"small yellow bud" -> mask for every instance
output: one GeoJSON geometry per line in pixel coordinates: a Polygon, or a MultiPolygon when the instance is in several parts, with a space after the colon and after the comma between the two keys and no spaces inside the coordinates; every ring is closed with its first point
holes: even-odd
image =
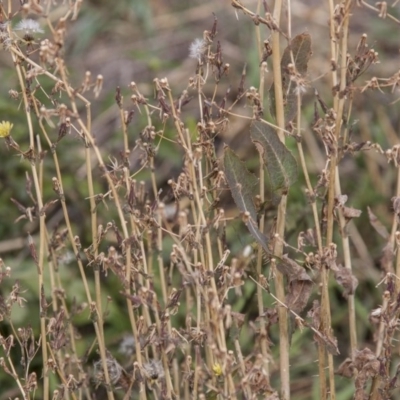
{"type": "Polygon", "coordinates": [[[3,138],[8,137],[13,126],[13,124],[8,121],[2,121],[0,124],[0,137],[3,138]]]}
{"type": "Polygon", "coordinates": [[[223,372],[222,369],[221,365],[219,363],[215,363],[213,367],[212,368],[213,371],[216,376],[221,376],[223,372]]]}

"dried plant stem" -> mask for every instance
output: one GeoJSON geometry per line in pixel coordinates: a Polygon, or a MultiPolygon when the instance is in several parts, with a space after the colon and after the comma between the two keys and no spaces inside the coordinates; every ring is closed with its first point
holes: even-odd
{"type": "MultiPolygon", "coordinates": [[[[348,297],[349,327],[351,358],[357,349],[357,339],[356,316],[355,309],[354,294],[349,294],[348,297]]],[[[347,231],[346,222],[342,210],[339,209],[338,212],[339,222],[341,234],[343,250],[344,264],[347,269],[352,270],[352,266],[350,248],[349,237],[347,231]]],[[[338,168],[336,168],[336,194],[338,197],[341,193],[339,173],[338,168]]]]}
{"type": "MultiPolygon", "coordinates": [[[[94,258],[96,259],[98,255],[98,248],[97,225],[97,213],[95,201],[95,195],[93,185],[93,181],[91,161],[91,154],[90,150],[88,146],[85,147],[86,169],[86,173],[88,186],[91,217],[92,245],[92,253],[94,258]]],[[[103,324],[104,326],[103,315],[101,298],[100,267],[95,261],[94,269],[95,287],[96,302],[96,306],[98,313],[98,319],[100,328],[99,332],[101,333],[102,337],[102,341],[105,342],[104,337],[103,324]]],[[[88,117],[88,128],[90,131],[90,120],[88,117]]],[[[90,106],[86,108],[90,111],[90,106]]]]}
{"type": "MultiPolygon", "coordinates": [[[[143,363],[142,360],[141,349],[138,331],[135,318],[134,316],[131,302],[127,298],[128,312],[129,318],[132,330],[133,335],[135,339],[135,342],[139,344],[135,346],[136,358],[139,367],[141,367],[143,363]]],[[[140,398],[141,400],[145,400],[147,399],[146,390],[144,382],[140,382],[140,398]]]]}
{"type": "Polygon", "coordinates": [[[322,252],[322,238],[320,226],[317,206],[315,200],[315,194],[312,186],[309,177],[305,161],[302,143],[298,141],[297,145],[303,172],[305,177],[308,193],[309,197],[310,196],[313,215],[315,226],[318,250],[322,252]]]}
{"type": "MultiPolygon", "coordinates": [[[[316,197],[309,175],[305,159],[302,142],[303,138],[301,132],[302,121],[301,118],[301,104],[302,104],[300,91],[298,92],[297,99],[297,114],[296,118],[297,132],[296,137],[297,147],[300,159],[300,163],[306,183],[307,189],[307,194],[311,204],[315,226],[318,250],[322,254],[322,236],[321,232],[317,206],[316,201],[316,197]]],[[[291,54],[292,58],[293,60],[293,54],[291,54]]]]}
{"type": "MultiPolygon", "coordinates": [[[[125,279],[124,292],[127,298],[126,302],[131,326],[134,339],[137,344],[135,347],[136,355],[136,361],[141,369],[143,365],[139,334],[137,329],[136,320],[134,315],[130,298],[131,294],[131,266],[132,262],[131,247],[127,242],[125,252],[126,256],[125,271],[125,279]]],[[[126,156],[129,154],[129,146],[127,126],[124,116],[124,111],[122,107],[120,107],[120,119],[123,132],[124,144],[124,152],[126,156]]],[[[124,167],[123,170],[127,194],[131,189],[131,181],[128,168],[124,167]]],[[[138,237],[140,237],[133,215],[130,215],[129,221],[130,223],[131,232],[138,237]]],[[[140,397],[142,400],[146,400],[147,396],[144,382],[140,382],[140,397]]],[[[146,307],[145,313],[148,326],[151,324],[150,316],[146,307]]],[[[142,251],[144,267],[144,270],[147,270],[145,253],[142,246],[142,251]]],[[[149,120],[148,108],[146,105],[145,109],[149,120]]],[[[139,280],[143,285],[142,277],[140,274],[139,280]]],[[[120,103],[123,104],[123,98],[121,95],[120,103]]],[[[127,231],[123,233],[127,238],[128,232],[127,231]]],[[[122,220],[122,225],[125,225],[122,220]]],[[[142,240],[140,245],[143,245],[142,240]]]]}
{"type": "MultiPolygon", "coordinates": [[[[59,364],[57,369],[57,373],[61,381],[65,386],[66,387],[68,386],[66,377],[65,376],[63,372],[62,364],[59,364]]],[[[54,361],[57,357],[54,354],[52,350],[50,345],[48,345],[48,349],[51,356],[54,361]]],[[[66,398],[69,399],[70,395],[71,395],[74,400],[77,400],[76,394],[72,392],[70,393],[66,393],[66,398]]]]}
{"type": "MultiPolygon", "coordinates": [[[[3,343],[3,348],[6,358],[11,369],[10,373],[17,384],[18,387],[24,400],[30,400],[30,398],[26,393],[19,377],[17,373],[12,360],[9,354],[9,351],[7,351],[4,344],[3,343]]],[[[3,338],[0,334],[0,339],[4,339],[3,338]]]]}
{"type": "MultiPolygon", "coordinates": [[[[395,270],[397,278],[398,277],[400,277],[400,252],[398,249],[399,236],[400,234],[397,228],[393,235],[391,236],[395,239],[393,243],[394,248],[395,250],[397,246],[396,257],[395,270]]],[[[400,167],[398,167],[397,170],[397,180],[396,197],[400,197],[400,167]]],[[[398,293],[400,293],[400,280],[396,278],[396,288],[398,293]]],[[[396,216],[392,219],[397,222],[396,227],[396,229],[398,225],[397,216],[396,216]]]]}
{"type": "MultiPolygon", "coordinates": [[[[323,265],[321,272],[322,293],[321,300],[321,323],[324,330],[330,329],[330,309],[328,289],[328,273],[325,267],[323,265]]],[[[332,242],[333,232],[333,215],[334,179],[335,166],[336,162],[335,156],[332,156],[330,163],[330,176],[327,211],[328,213],[326,246],[328,246],[332,242]]],[[[330,35],[331,59],[337,62],[337,49],[334,16],[335,5],[333,0],[329,0],[330,24],[330,35]]],[[[325,399],[327,395],[326,391],[325,370],[325,350],[320,343],[318,346],[319,360],[320,392],[320,398],[325,399]]],[[[331,74],[332,80],[332,87],[336,87],[338,80],[336,68],[331,74]]],[[[338,110],[338,96],[334,96],[334,108],[338,110]]],[[[342,85],[346,82],[344,81],[342,85]]]]}
{"type": "Polygon", "coordinates": [[[197,347],[195,347],[195,365],[194,370],[193,389],[193,397],[196,398],[197,398],[198,393],[199,373],[201,368],[200,366],[201,360],[199,352],[197,347]]]}
{"type": "MultiPolygon", "coordinates": [[[[256,37],[259,60],[260,65],[259,72],[259,93],[261,108],[263,108],[264,100],[264,87],[265,83],[264,74],[265,66],[262,60],[262,48],[263,44],[261,40],[260,26],[256,24],[256,37]]],[[[263,356],[263,360],[264,368],[269,380],[269,353],[266,325],[264,318],[260,318],[260,336],[261,352],[263,356]]],[[[261,153],[259,156],[259,195],[261,204],[263,204],[265,200],[265,180],[264,163],[261,153]]],[[[258,277],[262,274],[263,256],[263,249],[258,246],[257,253],[257,263],[256,268],[258,277]]],[[[262,290],[259,286],[256,287],[257,293],[257,298],[258,310],[260,317],[264,312],[263,295],[262,290]]],[[[262,212],[259,223],[260,232],[264,232],[265,224],[265,216],[262,212]]],[[[260,15],[261,5],[261,0],[258,0],[257,7],[257,15],[260,15]]]]}
{"type": "MultiPolygon", "coordinates": [[[[346,87],[346,82],[347,60],[346,56],[348,49],[348,33],[350,14],[351,1],[346,1],[344,8],[344,15],[341,29],[340,48],[340,80],[339,93],[343,93],[346,87]]],[[[328,247],[333,240],[333,224],[334,226],[333,212],[335,193],[336,167],[337,169],[338,158],[337,147],[330,160],[329,181],[328,194],[327,217],[327,231],[326,244],[328,247]]],[[[327,269],[323,268],[322,273],[323,277],[322,281],[321,322],[324,330],[328,333],[331,329],[331,318],[328,285],[329,275],[327,269]]],[[[334,104],[336,115],[335,136],[337,145],[340,136],[345,99],[344,96],[340,96],[336,95],[334,104]]],[[[336,398],[335,392],[333,358],[329,352],[328,357],[330,392],[331,400],[336,398]]],[[[332,2],[330,2],[331,22],[331,44],[332,58],[337,62],[338,55],[334,44],[332,43],[335,37],[335,33],[333,28],[335,25],[333,13],[334,11],[332,2]]],[[[332,73],[333,85],[337,80],[336,73],[332,73]]]]}
{"type": "MultiPolygon", "coordinates": [[[[120,110],[120,119],[122,128],[123,136],[124,150],[126,155],[128,151],[129,153],[129,146],[128,137],[127,126],[125,122],[124,110],[123,107],[120,107],[119,112],[120,110]]],[[[121,104],[123,104],[123,96],[121,96],[121,104]]]]}
{"type": "MultiPolygon", "coordinates": [[[[379,324],[377,340],[376,349],[375,353],[377,357],[381,357],[386,337],[386,327],[388,322],[386,321],[384,316],[386,315],[390,300],[391,296],[389,292],[385,291],[382,296],[381,319],[379,324]]],[[[379,390],[382,380],[382,378],[379,373],[377,376],[374,376],[371,387],[369,399],[374,400],[378,400],[382,398],[379,390]]]]}
{"type": "MultiPolygon", "coordinates": [[[[56,287],[57,289],[56,278],[59,278],[58,272],[55,269],[56,264],[57,266],[56,256],[52,250],[53,249],[49,249],[49,256],[50,256],[48,264],[49,266],[49,272],[52,291],[52,309],[55,314],[59,309],[59,302],[55,291],[56,287]]],[[[46,232],[46,244],[49,245],[49,235],[47,229],[46,232]]]]}
{"type": "Polygon", "coordinates": [[[174,101],[172,95],[171,90],[168,89],[167,91],[170,104],[173,115],[174,122],[180,141],[180,143],[186,153],[188,151],[188,147],[186,147],[191,145],[190,140],[187,144],[180,124],[180,122],[174,105],[174,101]]]}
{"type": "MultiPolygon", "coordinates": [[[[301,140],[301,97],[299,93],[297,100],[297,136],[300,140],[297,140],[297,146],[300,158],[300,162],[305,179],[309,198],[310,198],[315,226],[318,249],[319,253],[322,254],[322,238],[317,207],[315,199],[314,189],[311,184],[305,160],[303,148],[301,140]]],[[[322,399],[326,398],[327,388],[326,389],[325,368],[326,352],[322,343],[318,343],[318,362],[320,382],[320,398],[322,399]]],[[[325,280],[327,275],[323,274],[322,284],[326,284],[325,280]]]]}
{"type": "MultiPolygon", "coordinates": [[[[175,395],[179,394],[180,390],[180,372],[179,368],[178,361],[175,357],[172,362],[172,366],[173,382],[174,388],[173,388],[175,395]]],[[[169,334],[172,335],[172,332],[171,327],[172,327],[170,319],[169,318],[168,324],[169,334]]]]}
{"type": "MultiPolygon", "coordinates": [[[[187,163],[188,173],[190,177],[194,199],[191,203],[193,212],[193,216],[196,222],[196,241],[201,242],[201,231],[202,227],[207,228],[207,222],[204,212],[205,211],[204,202],[202,195],[204,187],[202,186],[203,178],[203,164],[200,160],[201,153],[194,154],[192,149],[190,136],[188,129],[182,129],[170,90],[168,90],[169,101],[176,127],[187,157],[187,163]]],[[[206,307],[205,319],[205,323],[211,331],[216,334],[215,341],[220,351],[216,354],[226,355],[227,349],[225,338],[225,333],[223,321],[220,317],[219,312],[221,308],[221,304],[218,297],[217,286],[213,274],[210,280],[211,288],[209,292],[196,289],[198,294],[197,302],[198,308],[201,303],[201,297],[198,296],[203,292],[204,300],[205,304],[211,304],[211,307],[206,307]]],[[[204,234],[205,245],[198,250],[202,264],[211,272],[214,272],[213,250],[209,230],[207,229],[204,234]]],[[[235,398],[235,390],[228,373],[225,388],[225,396],[229,395],[235,398]]],[[[210,351],[206,351],[207,364],[211,371],[214,364],[214,354],[210,351]]],[[[198,77],[198,93],[201,93],[200,77],[198,77]]],[[[219,365],[224,365],[224,360],[217,357],[219,365]]],[[[201,97],[199,94],[199,106],[202,110],[202,104],[201,97]]],[[[198,314],[198,328],[201,310],[198,314]]],[[[195,264],[197,264],[196,256],[197,252],[195,254],[195,264]]],[[[213,383],[216,377],[213,377],[213,383]]]]}
{"type": "MultiPolygon", "coordinates": [[[[59,195],[63,210],[64,217],[73,251],[78,261],[78,265],[80,270],[81,276],[89,303],[90,307],[92,306],[92,300],[85,272],[82,261],[80,260],[79,253],[73,234],[68,212],[66,205],[60,169],[58,165],[58,160],[55,152],[54,151],[53,156],[56,167],[59,187],[59,195]]],[[[97,303],[96,305],[94,326],[98,342],[107,391],[107,396],[109,400],[114,400],[111,382],[107,365],[106,353],[102,321],[102,316],[97,308],[97,303]]],[[[79,115],[75,101],[75,97],[72,93],[68,84],[65,68],[63,62],[59,61],[59,68],[62,79],[70,100],[71,101],[71,105],[75,115],[79,115]]],[[[88,132],[87,128],[79,118],[81,125],[85,127],[85,131],[88,132]]]]}
{"type": "MultiPolygon", "coordinates": [[[[164,268],[164,263],[162,255],[163,242],[161,225],[162,227],[162,220],[161,213],[158,213],[157,219],[157,223],[159,228],[157,230],[157,249],[158,253],[157,257],[157,261],[159,269],[160,280],[162,293],[164,304],[165,307],[167,304],[167,287],[164,268]]],[[[171,328],[171,324],[169,320],[168,326],[171,328]]]]}
{"type": "MultiPolygon", "coordinates": [[[[62,207],[65,222],[70,240],[71,245],[77,261],[85,291],[89,304],[92,305],[92,299],[85,272],[83,264],[79,256],[79,251],[74,238],[73,233],[65,200],[65,197],[62,183],[62,179],[57,156],[55,151],[53,154],[54,163],[56,168],[57,178],[59,186],[59,195],[62,207]]],[[[106,381],[109,385],[109,389],[107,392],[109,400],[112,400],[114,397],[111,388],[106,361],[106,355],[104,342],[104,338],[102,332],[98,326],[99,321],[97,318],[94,322],[95,329],[103,364],[104,373],[106,381]],[[106,380],[108,375],[108,381],[106,380]]]]}
{"type": "MultiPolygon", "coordinates": [[[[92,136],[83,123],[80,118],[77,119],[78,123],[85,135],[85,137],[89,142],[95,153],[102,170],[105,171],[105,176],[110,187],[119,217],[121,222],[121,227],[123,231],[124,238],[127,239],[129,236],[123,215],[122,209],[120,205],[119,198],[115,187],[105,167],[99,150],[94,141],[92,136]]],[[[131,302],[129,298],[127,298],[127,303],[128,313],[133,333],[135,338],[138,338],[136,323],[133,311],[131,302]]],[[[130,257],[130,252],[128,246],[127,247],[126,275],[130,277],[130,266],[131,262],[130,257]]],[[[141,362],[140,346],[136,346],[137,356],[137,360],[140,366],[141,362]]],[[[142,399],[146,399],[146,392],[144,389],[144,383],[141,383],[142,389],[140,393],[142,399]]],[[[125,289],[129,294],[131,292],[128,284],[125,289]]],[[[75,110],[77,106],[73,103],[75,110]]],[[[131,222],[134,226],[133,220],[131,222]]],[[[145,257],[143,261],[145,264],[145,257]]],[[[81,99],[85,100],[84,98],[81,99]]]]}
{"type": "MultiPolygon", "coordinates": [[[[79,361],[77,358],[77,353],[75,335],[72,324],[68,324],[69,339],[73,354],[75,358],[75,362],[78,367],[80,373],[80,377],[82,377],[86,374],[83,371],[79,361]]],[[[50,248],[50,254],[52,262],[49,262],[50,276],[51,276],[55,273],[57,280],[57,284],[52,282],[53,292],[53,296],[55,296],[55,288],[62,288],[62,284],[60,276],[58,272],[58,267],[57,271],[53,271],[55,266],[57,265],[57,260],[54,253],[50,248]]],[[[60,184],[61,189],[61,193],[63,193],[62,184],[61,174],[59,166],[57,154],[54,147],[53,156],[54,164],[56,168],[57,179],[60,184]]],[[[50,139],[44,126],[42,120],[39,120],[39,125],[41,129],[42,133],[48,144],[50,148],[52,148],[52,144],[50,139]]],[[[60,300],[62,305],[63,311],[67,320],[70,320],[70,316],[68,311],[68,307],[63,296],[60,300]]],[[[59,310],[58,309],[58,300],[53,298],[53,306],[55,311],[59,310]]],[[[46,243],[49,244],[49,236],[46,229],[46,243]]],[[[65,202],[65,198],[62,196],[60,196],[61,203],[65,202]]],[[[62,362],[59,359],[58,363],[60,369],[61,368],[62,362]]],[[[36,113],[37,115],[38,113],[37,105],[35,103],[36,113]]],[[[89,391],[86,387],[85,392],[89,391]]],[[[88,298],[89,303],[92,301],[88,298]]],[[[74,254],[78,254],[75,251],[74,254]]],[[[64,213],[66,211],[63,209],[64,213]]]]}
{"type": "MultiPolygon", "coordinates": [[[[47,350],[46,323],[46,315],[47,309],[41,308],[46,306],[41,302],[45,299],[44,276],[44,266],[45,240],[46,225],[45,224],[45,214],[40,215],[40,228],[39,251],[38,265],[39,275],[39,292],[44,296],[40,298],[41,305],[40,310],[41,342],[42,348],[44,372],[43,370],[44,386],[44,400],[47,400],[49,395],[49,372],[47,369],[47,363],[48,359],[47,350]]],[[[43,203],[36,169],[34,165],[32,165],[32,169],[34,184],[35,185],[39,211],[43,209],[43,203]]]]}
{"type": "MultiPolygon", "coordinates": [[[[290,399],[290,385],[289,362],[289,338],[287,314],[287,308],[278,307],[279,320],[280,342],[280,357],[281,391],[282,399],[290,399]]],[[[279,237],[283,237],[285,218],[285,214],[287,203],[287,196],[283,195],[278,209],[277,230],[279,237]]],[[[276,271],[276,276],[275,281],[277,297],[282,301],[285,301],[284,280],[284,276],[278,271],[276,271]]],[[[274,256],[281,257],[283,253],[283,246],[281,241],[277,240],[274,250],[274,256]]]]}
{"type": "MultiPolygon", "coordinates": [[[[258,24],[255,25],[256,37],[257,47],[258,55],[258,59],[261,61],[262,58],[261,35],[260,25],[258,24]]],[[[261,7],[261,0],[258,0],[257,2],[256,15],[260,15],[261,7]]],[[[261,102],[263,98],[264,97],[260,95],[260,96],[261,102]]],[[[261,95],[261,85],[260,87],[260,93],[261,95]]]]}
{"type": "MultiPolygon", "coordinates": [[[[124,292],[127,297],[126,303],[132,332],[136,344],[135,348],[136,358],[139,368],[142,368],[143,364],[139,335],[135,316],[134,316],[132,304],[130,299],[131,291],[131,266],[132,260],[131,251],[131,246],[127,243],[126,250],[126,262],[125,279],[126,283],[125,285],[124,292]]],[[[146,391],[144,382],[140,382],[140,399],[145,400],[147,399],[146,391]]],[[[136,233],[136,225],[134,221],[133,215],[130,215],[130,223],[131,231],[136,233]]],[[[128,172],[125,168],[125,178],[128,186],[128,172]]],[[[148,317],[148,313],[146,316],[148,317]]]]}
{"type": "MultiPolygon", "coordinates": [[[[280,37],[278,30],[272,31],[272,56],[275,98],[276,116],[278,129],[277,133],[281,141],[284,142],[284,135],[283,130],[285,125],[281,68],[281,58],[280,45],[279,41],[280,37]]],[[[290,376],[289,353],[288,316],[286,307],[278,307],[280,340],[280,366],[281,388],[281,399],[286,400],[290,399],[290,376]]],[[[287,195],[283,194],[278,208],[277,225],[276,232],[280,238],[284,238],[286,209],[287,203],[287,195]]],[[[277,297],[281,302],[285,302],[284,278],[282,273],[276,270],[275,285],[277,297]]],[[[279,26],[282,4],[282,0],[276,0],[274,8],[273,16],[275,23],[279,26]]],[[[274,248],[274,255],[280,258],[283,253],[283,244],[282,240],[276,240],[274,248]]]]}
{"type": "MultiPolygon", "coordinates": [[[[161,357],[164,369],[167,393],[167,398],[170,399],[173,392],[172,382],[171,380],[170,371],[168,367],[168,360],[167,355],[164,348],[162,348],[161,351],[161,357]]],[[[156,327],[161,338],[162,333],[161,322],[159,316],[157,312],[155,312],[156,327]]],[[[154,299],[154,308],[157,309],[157,299],[154,299]]],[[[169,318],[169,315],[166,315],[166,318],[169,318]]]]}
{"type": "MultiPolygon", "coordinates": [[[[344,264],[346,268],[352,271],[352,266],[349,236],[347,230],[347,224],[344,217],[342,209],[337,210],[342,243],[343,250],[344,264]]],[[[357,339],[356,318],[354,298],[354,294],[349,294],[348,297],[349,329],[350,341],[350,353],[352,358],[357,348],[357,339]]],[[[338,198],[342,194],[341,190],[339,170],[338,166],[336,166],[335,187],[335,193],[338,198]]],[[[350,101],[346,127],[343,134],[343,141],[345,144],[348,140],[348,129],[352,107],[352,101],[350,101]]]]}
{"type": "MultiPolygon", "coordinates": [[[[376,347],[376,351],[375,353],[378,358],[381,355],[384,343],[385,336],[384,334],[386,325],[386,321],[382,317],[381,319],[378,331],[378,337],[376,347]]],[[[389,303],[390,297],[390,293],[388,292],[384,292],[382,298],[382,306],[380,311],[382,316],[386,313],[389,303]]]]}
{"type": "MultiPolygon", "coordinates": [[[[328,290],[328,272],[324,266],[321,271],[321,285],[322,289],[321,300],[321,325],[324,332],[325,332],[329,329],[330,325],[327,325],[326,316],[322,315],[323,311],[324,313],[328,307],[329,303],[328,290]]],[[[319,368],[320,388],[320,399],[322,400],[327,398],[326,375],[325,369],[326,365],[326,352],[325,347],[322,343],[318,343],[318,364],[319,368]]]]}
{"type": "MultiPolygon", "coordinates": [[[[318,249],[319,253],[322,254],[322,238],[317,207],[315,199],[315,195],[314,190],[311,184],[306,164],[301,140],[297,140],[297,146],[300,158],[300,162],[305,179],[307,187],[308,195],[311,201],[311,205],[314,219],[316,234],[318,249]]],[[[319,343],[318,346],[318,361],[320,381],[320,398],[322,399],[326,398],[326,393],[325,364],[326,353],[325,349],[323,345],[319,343]]],[[[297,101],[298,108],[297,113],[297,137],[301,139],[301,97],[299,93],[297,101]]],[[[326,279],[326,276],[322,277],[326,279]]]]}
{"type": "MultiPolygon", "coordinates": [[[[330,162],[330,168],[328,196],[328,210],[327,233],[327,246],[333,241],[333,226],[334,222],[333,217],[333,209],[335,193],[335,187],[336,169],[338,161],[338,156],[337,151],[332,156],[330,162]]],[[[346,87],[346,74],[347,68],[346,61],[347,63],[346,55],[348,50],[348,46],[347,42],[348,38],[349,16],[349,8],[352,1],[346,1],[346,12],[344,18],[340,43],[341,56],[340,61],[340,70],[341,72],[339,93],[342,93],[346,87]]],[[[337,102],[335,103],[336,119],[335,132],[336,142],[339,139],[342,125],[342,120],[344,108],[345,100],[344,96],[338,98],[338,95],[336,95],[337,102]]]]}
{"type": "MultiPolygon", "coordinates": [[[[398,229],[398,220],[395,216],[393,219],[390,236],[390,242],[394,249],[396,237],[396,232],[398,229]]],[[[399,197],[400,195],[400,168],[398,168],[397,181],[396,193],[396,197],[399,197]]]]}
{"type": "MultiPolygon", "coordinates": [[[[330,41],[331,55],[331,59],[337,62],[337,42],[335,38],[336,35],[335,30],[334,15],[334,11],[335,7],[334,0],[328,0],[329,6],[330,21],[329,25],[330,29],[330,41]]],[[[332,87],[336,87],[338,82],[337,69],[333,69],[331,76],[332,80],[332,87]]],[[[335,110],[337,108],[337,104],[338,98],[336,95],[333,100],[334,100],[334,106],[335,110]]]]}
{"type": "MultiPolygon", "coordinates": [[[[46,230],[45,221],[45,213],[40,212],[43,210],[42,188],[40,185],[36,166],[34,160],[31,163],[31,170],[33,178],[39,215],[40,226],[39,241],[39,254],[37,262],[38,274],[38,284],[39,288],[38,293],[43,294],[40,298],[40,318],[41,340],[43,362],[43,377],[44,385],[43,392],[44,400],[49,400],[49,377],[47,369],[48,356],[47,351],[46,320],[46,309],[42,309],[45,305],[41,302],[45,300],[44,285],[44,269],[45,235],[46,230]]],[[[22,69],[19,62],[14,54],[12,54],[13,59],[17,73],[19,82],[23,95],[23,99],[30,140],[30,149],[35,152],[35,146],[34,135],[29,103],[22,69]]]]}
{"type": "MultiPolygon", "coordinates": [[[[372,6],[365,1],[364,0],[360,0],[361,5],[364,6],[369,9],[375,11],[378,15],[380,12],[381,11],[377,8],[373,6],[372,6]]],[[[388,18],[392,20],[398,24],[400,24],[400,20],[396,18],[392,15],[389,13],[386,14],[387,18],[388,18]]],[[[394,4],[393,5],[394,7],[394,4]]]]}
{"type": "MultiPolygon", "coordinates": [[[[246,374],[246,371],[243,356],[238,339],[235,339],[234,343],[236,352],[238,359],[239,366],[242,374],[243,379],[244,378],[246,374]]],[[[248,398],[251,398],[251,390],[246,383],[245,388],[245,392],[248,398]]],[[[258,285],[257,284],[257,289],[259,286],[262,291],[262,288],[258,285]]]]}

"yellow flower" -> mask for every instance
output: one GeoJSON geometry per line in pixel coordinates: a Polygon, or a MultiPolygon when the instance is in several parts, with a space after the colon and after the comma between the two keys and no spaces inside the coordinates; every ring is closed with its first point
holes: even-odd
{"type": "Polygon", "coordinates": [[[2,121],[0,124],[0,137],[3,138],[8,137],[13,126],[13,124],[8,121],[2,121]]]}
{"type": "Polygon", "coordinates": [[[213,371],[216,376],[221,376],[223,372],[222,369],[221,365],[219,363],[215,363],[213,367],[212,368],[213,371]]]}

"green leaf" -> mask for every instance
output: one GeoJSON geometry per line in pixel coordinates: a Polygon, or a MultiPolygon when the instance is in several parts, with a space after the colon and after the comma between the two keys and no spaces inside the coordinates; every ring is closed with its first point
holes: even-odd
{"type": "Polygon", "coordinates": [[[248,212],[253,219],[256,219],[256,210],[254,202],[254,190],[258,182],[258,180],[253,174],[248,171],[243,162],[241,162],[237,155],[229,147],[225,146],[224,151],[224,166],[226,178],[234,200],[239,209],[243,212],[248,212]]]}
{"type": "Polygon", "coordinates": [[[297,179],[297,163],[295,159],[284,143],[281,142],[275,130],[271,127],[259,121],[255,121],[251,127],[251,137],[253,142],[262,156],[265,165],[268,172],[273,191],[281,190],[285,192],[297,179]]]}
{"type": "MultiPolygon", "coordinates": [[[[297,72],[304,78],[307,72],[308,63],[312,53],[311,46],[311,36],[306,32],[305,32],[296,36],[285,49],[281,61],[281,70],[282,84],[283,98],[285,110],[285,122],[287,123],[293,120],[297,113],[297,102],[296,83],[291,81],[291,77],[289,73],[288,65],[294,63],[297,72]],[[291,52],[293,53],[293,59],[292,61],[291,52]]],[[[270,108],[271,114],[274,118],[276,114],[275,95],[274,82],[270,89],[270,108]]]]}
{"type": "Polygon", "coordinates": [[[271,253],[267,245],[268,241],[267,237],[258,229],[257,222],[257,213],[254,201],[254,190],[257,184],[258,180],[254,175],[247,170],[245,166],[234,152],[229,147],[225,146],[224,151],[224,167],[226,179],[236,205],[244,213],[248,213],[248,217],[244,218],[244,222],[254,238],[263,248],[267,253],[271,253]]]}

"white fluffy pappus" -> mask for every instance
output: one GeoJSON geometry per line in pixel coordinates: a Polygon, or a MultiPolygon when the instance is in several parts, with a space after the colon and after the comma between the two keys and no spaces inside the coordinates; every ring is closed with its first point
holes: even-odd
{"type": "Polygon", "coordinates": [[[14,28],[14,30],[18,30],[35,33],[43,33],[44,31],[40,26],[40,25],[36,20],[30,19],[24,19],[17,23],[17,24],[14,28]]]}
{"type": "Polygon", "coordinates": [[[189,48],[189,57],[192,58],[197,59],[200,61],[203,54],[205,50],[206,46],[204,39],[202,39],[196,38],[191,44],[189,48]]]}

